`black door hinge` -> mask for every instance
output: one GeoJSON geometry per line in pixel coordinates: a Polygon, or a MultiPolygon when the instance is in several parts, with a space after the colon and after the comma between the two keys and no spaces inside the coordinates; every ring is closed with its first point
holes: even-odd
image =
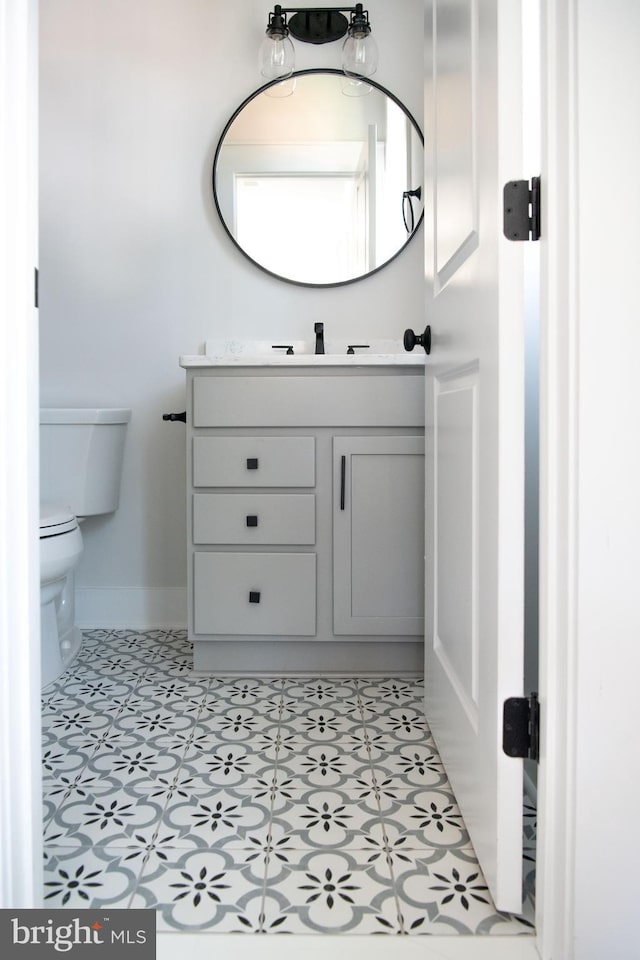
{"type": "Polygon", "coordinates": [[[517,697],[505,699],[503,711],[503,750],[509,757],[524,758],[538,761],[539,755],[540,709],[537,693],[533,693],[528,697],[517,697]]]}
{"type": "Polygon", "coordinates": [[[506,238],[512,241],[522,241],[531,240],[536,241],[540,239],[541,199],[540,177],[533,177],[530,184],[525,180],[517,180],[506,183],[503,190],[503,232],[506,238]]]}

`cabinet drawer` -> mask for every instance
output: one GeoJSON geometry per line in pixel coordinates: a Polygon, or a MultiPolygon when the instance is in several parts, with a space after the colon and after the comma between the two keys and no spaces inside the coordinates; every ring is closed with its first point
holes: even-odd
{"type": "Polygon", "coordinates": [[[274,494],[198,493],[193,496],[193,522],[194,544],[315,544],[315,496],[311,494],[274,494]]]}
{"type": "Polygon", "coordinates": [[[311,487],[315,485],[315,437],[196,437],[193,441],[193,486],[232,487],[311,487]]]}
{"type": "Polygon", "coordinates": [[[224,377],[195,377],[193,381],[193,426],[198,427],[247,427],[298,426],[306,429],[318,426],[398,426],[411,427],[424,425],[424,377],[422,373],[417,375],[348,376],[224,377]]]}
{"type": "Polygon", "coordinates": [[[316,554],[232,553],[197,552],[194,556],[194,624],[196,633],[238,635],[289,635],[312,636],[316,634],[316,554]]]}

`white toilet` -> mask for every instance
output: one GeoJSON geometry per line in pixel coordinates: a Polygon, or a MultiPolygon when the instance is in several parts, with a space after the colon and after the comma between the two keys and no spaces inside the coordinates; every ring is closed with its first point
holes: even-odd
{"type": "Polygon", "coordinates": [[[41,641],[42,687],[46,686],[58,678],[77,656],[81,643],[81,632],[75,625],[74,586],[74,570],[82,553],[83,545],[79,522],[86,517],[110,513],[118,507],[126,428],[132,412],[127,409],[93,408],[89,409],[49,408],[40,410],[40,500],[41,641]]]}

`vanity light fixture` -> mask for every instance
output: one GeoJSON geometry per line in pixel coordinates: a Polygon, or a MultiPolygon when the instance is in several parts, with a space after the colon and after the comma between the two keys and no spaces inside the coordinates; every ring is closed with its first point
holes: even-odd
{"type": "Polygon", "coordinates": [[[277,5],[269,15],[268,24],[259,51],[259,65],[261,74],[268,80],[286,79],[292,75],[295,62],[295,54],[290,35],[302,42],[320,44],[336,41],[346,36],[342,50],[342,69],[346,76],[358,79],[369,77],[376,71],[378,63],[378,49],[371,33],[368,13],[359,2],[355,7],[287,8],[277,5]],[[350,20],[346,18],[345,13],[350,14],[350,20]]]}

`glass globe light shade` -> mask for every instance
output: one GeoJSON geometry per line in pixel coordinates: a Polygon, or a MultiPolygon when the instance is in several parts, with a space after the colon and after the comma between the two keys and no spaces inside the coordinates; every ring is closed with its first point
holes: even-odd
{"type": "Polygon", "coordinates": [[[348,35],[343,45],[342,56],[342,64],[344,73],[349,76],[358,78],[372,76],[378,68],[378,50],[377,45],[371,34],[367,33],[363,35],[348,35]]]}
{"type": "Polygon", "coordinates": [[[260,46],[258,57],[260,73],[268,80],[283,79],[291,76],[295,62],[295,54],[293,44],[288,36],[279,34],[272,36],[266,34],[260,46]]]}

